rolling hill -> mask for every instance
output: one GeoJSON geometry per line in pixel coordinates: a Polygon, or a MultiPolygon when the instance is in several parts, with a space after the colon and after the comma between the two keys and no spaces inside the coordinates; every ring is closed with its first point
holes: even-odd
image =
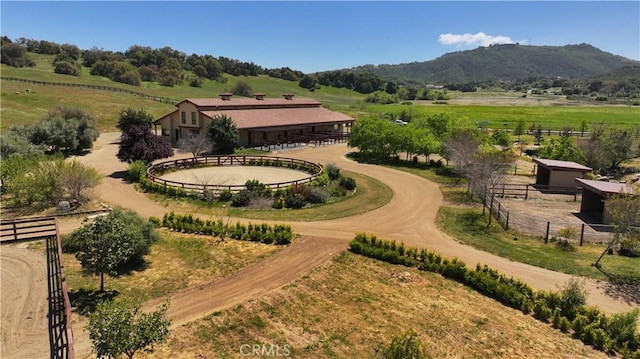
{"type": "Polygon", "coordinates": [[[371,72],[387,80],[394,80],[402,82],[447,83],[459,83],[497,81],[513,82],[533,78],[549,78],[584,79],[612,72],[627,66],[640,65],[640,62],[602,51],[588,44],[557,46],[528,46],[516,44],[505,44],[449,53],[430,61],[390,65],[365,65],[351,69],[360,72],[371,72]]]}

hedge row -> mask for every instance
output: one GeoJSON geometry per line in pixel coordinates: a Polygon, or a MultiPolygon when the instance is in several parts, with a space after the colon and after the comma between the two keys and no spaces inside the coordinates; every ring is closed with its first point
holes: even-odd
{"type": "Polygon", "coordinates": [[[637,330],[637,322],[640,311],[636,310],[628,313],[618,314],[608,317],[597,308],[585,306],[584,304],[573,304],[571,294],[540,291],[536,291],[521,281],[502,275],[497,271],[486,266],[477,265],[475,269],[467,268],[464,263],[456,259],[448,259],[424,249],[405,248],[404,244],[398,244],[394,241],[382,240],[364,233],[358,233],[349,245],[351,252],[387,262],[416,268],[420,270],[438,273],[445,277],[459,282],[510,307],[521,310],[526,314],[532,313],[536,319],[546,322],[551,322],[554,327],[566,333],[572,331],[573,336],[594,347],[610,354],[618,353],[625,358],[640,359],[640,336],[637,330]]]}
{"type": "Polygon", "coordinates": [[[238,222],[234,225],[225,224],[222,220],[203,220],[190,214],[186,215],[181,215],[171,212],[165,214],[161,220],[155,217],[149,218],[150,222],[153,222],[160,226],[168,228],[172,230],[184,233],[191,233],[216,236],[224,239],[228,237],[233,239],[259,242],[268,244],[285,245],[291,243],[293,236],[293,232],[291,226],[287,225],[251,224],[243,224],[238,222]]]}

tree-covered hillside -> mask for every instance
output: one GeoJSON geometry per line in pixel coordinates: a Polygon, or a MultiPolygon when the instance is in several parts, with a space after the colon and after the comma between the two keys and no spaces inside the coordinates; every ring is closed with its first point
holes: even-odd
{"type": "Polygon", "coordinates": [[[449,53],[430,61],[391,65],[367,65],[354,68],[355,71],[373,73],[387,80],[392,80],[400,82],[437,83],[441,84],[498,81],[516,82],[534,78],[558,78],[578,80],[605,74],[630,65],[640,65],[640,62],[628,59],[602,51],[588,44],[558,46],[529,46],[513,44],[482,47],[472,50],[449,53]]]}

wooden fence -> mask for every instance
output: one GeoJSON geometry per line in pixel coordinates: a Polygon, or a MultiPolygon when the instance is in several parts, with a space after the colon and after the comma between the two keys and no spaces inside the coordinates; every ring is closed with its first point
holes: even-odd
{"type": "Polygon", "coordinates": [[[234,165],[265,166],[281,167],[305,171],[311,175],[298,180],[264,184],[272,189],[288,188],[290,185],[308,183],[323,173],[323,168],[321,165],[307,161],[291,158],[256,155],[246,155],[244,156],[199,156],[199,157],[165,161],[154,164],[147,169],[147,178],[152,181],[161,184],[166,187],[169,186],[178,187],[188,191],[192,191],[203,192],[207,190],[217,193],[226,190],[233,192],[238,192],[246,188],[244,184],[240,185],[221,185],[197,183],[189,183],[162,179],[158,176],[167,171],[191,168],[213,166],[230,166],[234,165]]]}
{"type": "Polygon", "coordinates": [[[29,240],[46,240],[47,268],[48,306],[48,325],[50,349],[50,359],[75,359],[72,330],[71,307],[66,284],[64,267],[61,260],[62,256],[60,237],[58,232],[57,219],[53,217],[32,218],[9,220],[1,220],[0,225],[0,237],[1,243],[6,243],[29,240]]]}
{"type": "Polygon", "coordinates": [[[582,187],[570,187],[556,186],[532,184],[506,184],[500,184],[491,188],[490,191],[495,195],[502,198],[509,197],[521,198],[528,199],[531,191],[536,191],[549,194],[566,194],[574,196],[574,201],[577,201],[577,195],[582,193],[582,187]]]}
{"type": "Polygon", "coordinates": [[[76,87],[115,92],[119,92],[159,102],[171,104],[177,104],[179,101],[167,98],[145,94],[141,92],[115,87],[87,84],[60,82],[54,82],[31,80],[9,77],[0,77],[1,80],[6,81],[12,81],[35,84],[38,85],[61,86],[68,87],[76,87]]]}

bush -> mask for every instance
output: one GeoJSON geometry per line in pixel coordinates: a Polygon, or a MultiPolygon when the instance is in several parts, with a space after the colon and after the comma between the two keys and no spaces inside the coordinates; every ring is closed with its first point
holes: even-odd
{"type": "Polygon", "coordinates": [[[569,252],[575,252],[576,250],[575,246],[567,239],[565,238],[558,238],[554,246],[558,249],[569,252]]]}
{"type": "Polygon", "coordinates": [[[354,179],[351,177],[342,177],[340,180],[340,186],[344,188],[349,191],[352,190],[354,190],[356,188],[356,184],[355,179],[354,179]]]}
{"type": "Polygon", "coordinates": [[[219,195],[219,200],[222,201],[226,201],[224,202],[231,200],[233,196],[233,193],[229,190],[222,190],[219,195]]]}
{"type": "Polygon", "coordinates": [[[623,256],[632,257],[640,257],[640,240],[632,239],[624,239],[619,242],[619,248],[618,253],[623,256]]]}
{"type": "Polygon", "coordinates": [[[251,193],[247,190],[243,190],[233,195],[231,199],[231,205],[234,207],[244,207],[248,206],[251,200],[251,193]]]}
{"type": "Polygon", "coordinates": [[[340,176],[340,170],[335,164],[331,163],[330,163],[324,166],[324,168],[329,178],[329,179],[333,181],[338,179],[340,176]]]}
{"type": "Polygon", "coordinates": [[[160,219],[158,217],[152,216],[147,220],[156,228],[157,228],[161,227],[162,223],[160,219]]]}
{"type": "Polygon", "coordinates": [[[325,189],[314,187],[312,187],[309,192],[309,195],[307,199],[310,203],[318,204],[322,203],[326,203],[327,199],[329,195],[327,191],[325,189]]]}
{"type": "Polygon", "coordinates": [[[143,161],[137,160],[130,163],[128,167],[128,176],[131,181],[136,182],[141,182],[142,179],[146,178],[147,170],[147,165],[143,161]]]}
{"type": "Polygon", "coordinates": [[[561,291],[560,309],[561,309],[563,315],[570,319],[574,319],[577,313],[579,309],[585,305],[587,292],[576,279],[571,279],[565,286],[561,291]]]}
{"type": "Polygon", "coordinates": [[[285,201],[285,205],[287,208],[298,209],[304,207],[306,203],[305,198],[300,194],[295,193],[297,194],[290,194],[286,196],[285,201]]]}

